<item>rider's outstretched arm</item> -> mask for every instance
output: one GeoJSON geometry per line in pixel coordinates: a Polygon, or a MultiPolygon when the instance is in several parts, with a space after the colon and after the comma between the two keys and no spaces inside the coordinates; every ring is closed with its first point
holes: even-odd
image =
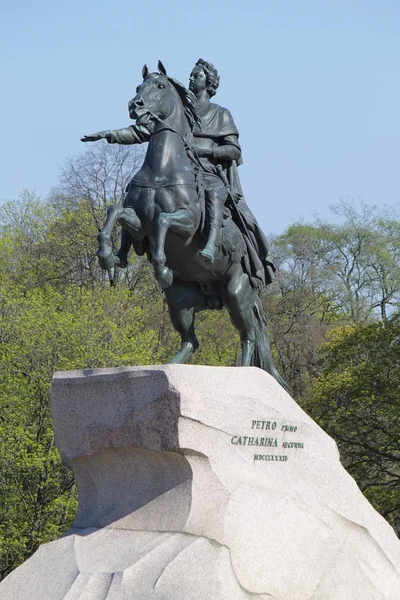
{"type": "Polygon", "coordinates": [[[151,136],[150,132],[142,126],[131,125],[125,128],[114,130],[108,131],[109,134],[106,138],[109,143],[115,143],[128,145],[131,144],[142,144],[140,143],[148,142],[151,136]]]}
{"type": "Polygon", "coordinates": [[[92,134],[86,135],[80,140],[83,142],[88,142],[97,141],[101,139],[106,139],[108,143],[116,143],[125,145],[140,144],[149,141],[151,134],[146,127],[132,125],[124,128],[113,130],[107,130],[92,134]]]}

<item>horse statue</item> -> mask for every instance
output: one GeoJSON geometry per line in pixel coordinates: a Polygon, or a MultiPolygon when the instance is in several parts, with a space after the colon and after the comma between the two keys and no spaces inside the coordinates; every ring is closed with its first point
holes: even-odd
{"type": "MultiPolygon", "coordinates": [[[[138,86],[135,97],[128,104],[130,117],[136,120],[136,125],[122,130],[107,131],[83,137],[81,141],[94,141],[112,136],[136,137],[130,143],[149,142],[143,165],[128,185],[123,205],[117,204],[109,208],[104,226],[99,234],[97,254],[101,268],[109,270],[116,266],[126,267],[121,258],[132,245],[138,255],[146,253],[153,266],[155,278],[164,291],[172,324],[181,337],[181,346],[170,363],[186,363],[199,346],[195,331],[195,314],[201,310],[227,308],[232,322],[241,337],[241,366],[257,366],[267,371],[287,390],[286,384],[273,364],[266,328],[266,319],[258,291],[252,287],[245,268],[246,248],[242,233],[227,210],[216,247],[215,259],[213,263],[204,260],[200,253],[204,248],[204,189],[201,166],[192,149],[194,123],[199,121],[196,111],[194,95],[176,80],[168,76],[164,66],[159,61],[158,72],[150,73],[145,65],[142,72],[144,82],[138,86]],[[122,227],[121,250],[114,255],[111,243],[111,233],[116,222],[122,227]]],[[[222,203],[226,198],[226,189],[221,185],[222,203]]]]}

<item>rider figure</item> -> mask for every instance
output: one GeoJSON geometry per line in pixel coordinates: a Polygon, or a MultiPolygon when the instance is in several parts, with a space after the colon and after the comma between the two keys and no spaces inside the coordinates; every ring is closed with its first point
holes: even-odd
{"type": "Polygon", "coordinates": [[[244,200],[237,168],[242,163],[238,132],[231,115],[227,109],[209,101],[215,94],[219,84],[219,75],[214,66],[200,58],[191,72],[189,88],[197,98],[196,108],[201,120],[201,128],[195,126],[193,132],[195,139],[195,149],[205,172],[206,202],[206,210],[209,221],[209,231],[207,243],[201,254],[205,259],[213,262],[216,241],[223,221],[223,204],[227,197],[227,193],[221,203],[221,193],[215,193],[218,186],[215,180],[221,176],[220,171],[223,170],[223,180],[229,184],[230,194],[236,205],[236,210],[232,211],[232,217],[241,230],[246,244],[249,263],[247,270],[253,287],[257,287],[271,283],[274,266],[267,260],[268,250],[267,241],[256,220],[244,200]]]}
{"type": "Polygon", "coordinates": [[[240,161],[241,151],[238,139],[238,132],[228,110],[210,102],[210,98],[214,96],[219,85],[219,76],[213,65],[199,58],[190,76],[189,88],[197,98],[196,109],[201,121],[201,127],[195,126],[193,133],[195,140],[194,148],[200,160],[204,172],[206,199],[206,211],[209,223],[209,232],[206,246],[200,253],[205,260],[213,263],[216,242],[223,222],[223,207],[227,197],[227,190],[218,174],[218,169],[234,161],[240,161]]]}

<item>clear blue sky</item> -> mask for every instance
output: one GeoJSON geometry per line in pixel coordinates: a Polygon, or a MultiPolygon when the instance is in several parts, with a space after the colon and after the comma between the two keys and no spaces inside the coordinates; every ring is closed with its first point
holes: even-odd
{"type": "Polygon", "coordinates": [[[0,46],[2,91],[0,95],[1,132],[0,159],[1,171],[0,200],[16,198],[24,187],[45,196],[57,182],[59,169],[68,155],[74,155],[85,150],[79,139],[83,134],[130,124],[126,106],[141,78],[141,68],[145,61],[153,71],[160,57],[170,74],[187,83],[191,68],[199,56],[214,63],[221,74],[221,84],[215,100],[230,109],[240,132],[244,161],[240,170],[245,196],[266,232],[279,232],[298,218],[310,219],[315,210],[324,217],[329,215],[328,208],[339,196],[361,198],[368,203],[393,205],[399,202],[400,96],[400,2],[396,0],[247,0],[242,2],[207,0],[193,2],[180,0],[136,2],[121,0],[71,0],[67,2],[15,0],[2,6],[0,46]]]}

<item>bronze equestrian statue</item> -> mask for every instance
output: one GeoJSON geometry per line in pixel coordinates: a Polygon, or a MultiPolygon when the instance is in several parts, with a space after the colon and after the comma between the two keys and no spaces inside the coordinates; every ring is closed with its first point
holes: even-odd
{"type": "Polygon", "coordinates": [[[242,353],[241,366],[257,366],[267,371],[288,388],[273,364],[266,329],[266,319],[259,295],[263,285],[271,282],[273,266],[267,259],[267,246],[265,238],[244,201],[237,175],[237,165],[241,158],[238,134],[229,111],[209,101],[216,88],[217,74],[212,64],[199,60],[190,77],[191,91],[178,81],[168,75],[162,63],[158,63],[158,72],[150,73],[145,65],[142,70],[143,82],[128,105],[130,117],[137,122],[126,128],[105,131],[82,137],[83,142],[105,139],[110,143],[131,144],[148,142],[147,152],[142,166],[128,185],[123,205],[113,205],[108,210],[105,224],[98,236],[99,245],[97,253],[101,267],[108,270],[117,265],[121,268],[126,267],[128,253],[131,247],[140,255],[146,254],[153,266],[155,278],[163,289],[173,325],[181,337],[180,349],[170,362],[185,363],[199,346],[194,327],[195,314],[201,310],[227,308],[233,324],[240,334],[242,353]],[[115,255],[111,245],[111,232],[117,222],[122,226],[121,247],[115,255]]]}

